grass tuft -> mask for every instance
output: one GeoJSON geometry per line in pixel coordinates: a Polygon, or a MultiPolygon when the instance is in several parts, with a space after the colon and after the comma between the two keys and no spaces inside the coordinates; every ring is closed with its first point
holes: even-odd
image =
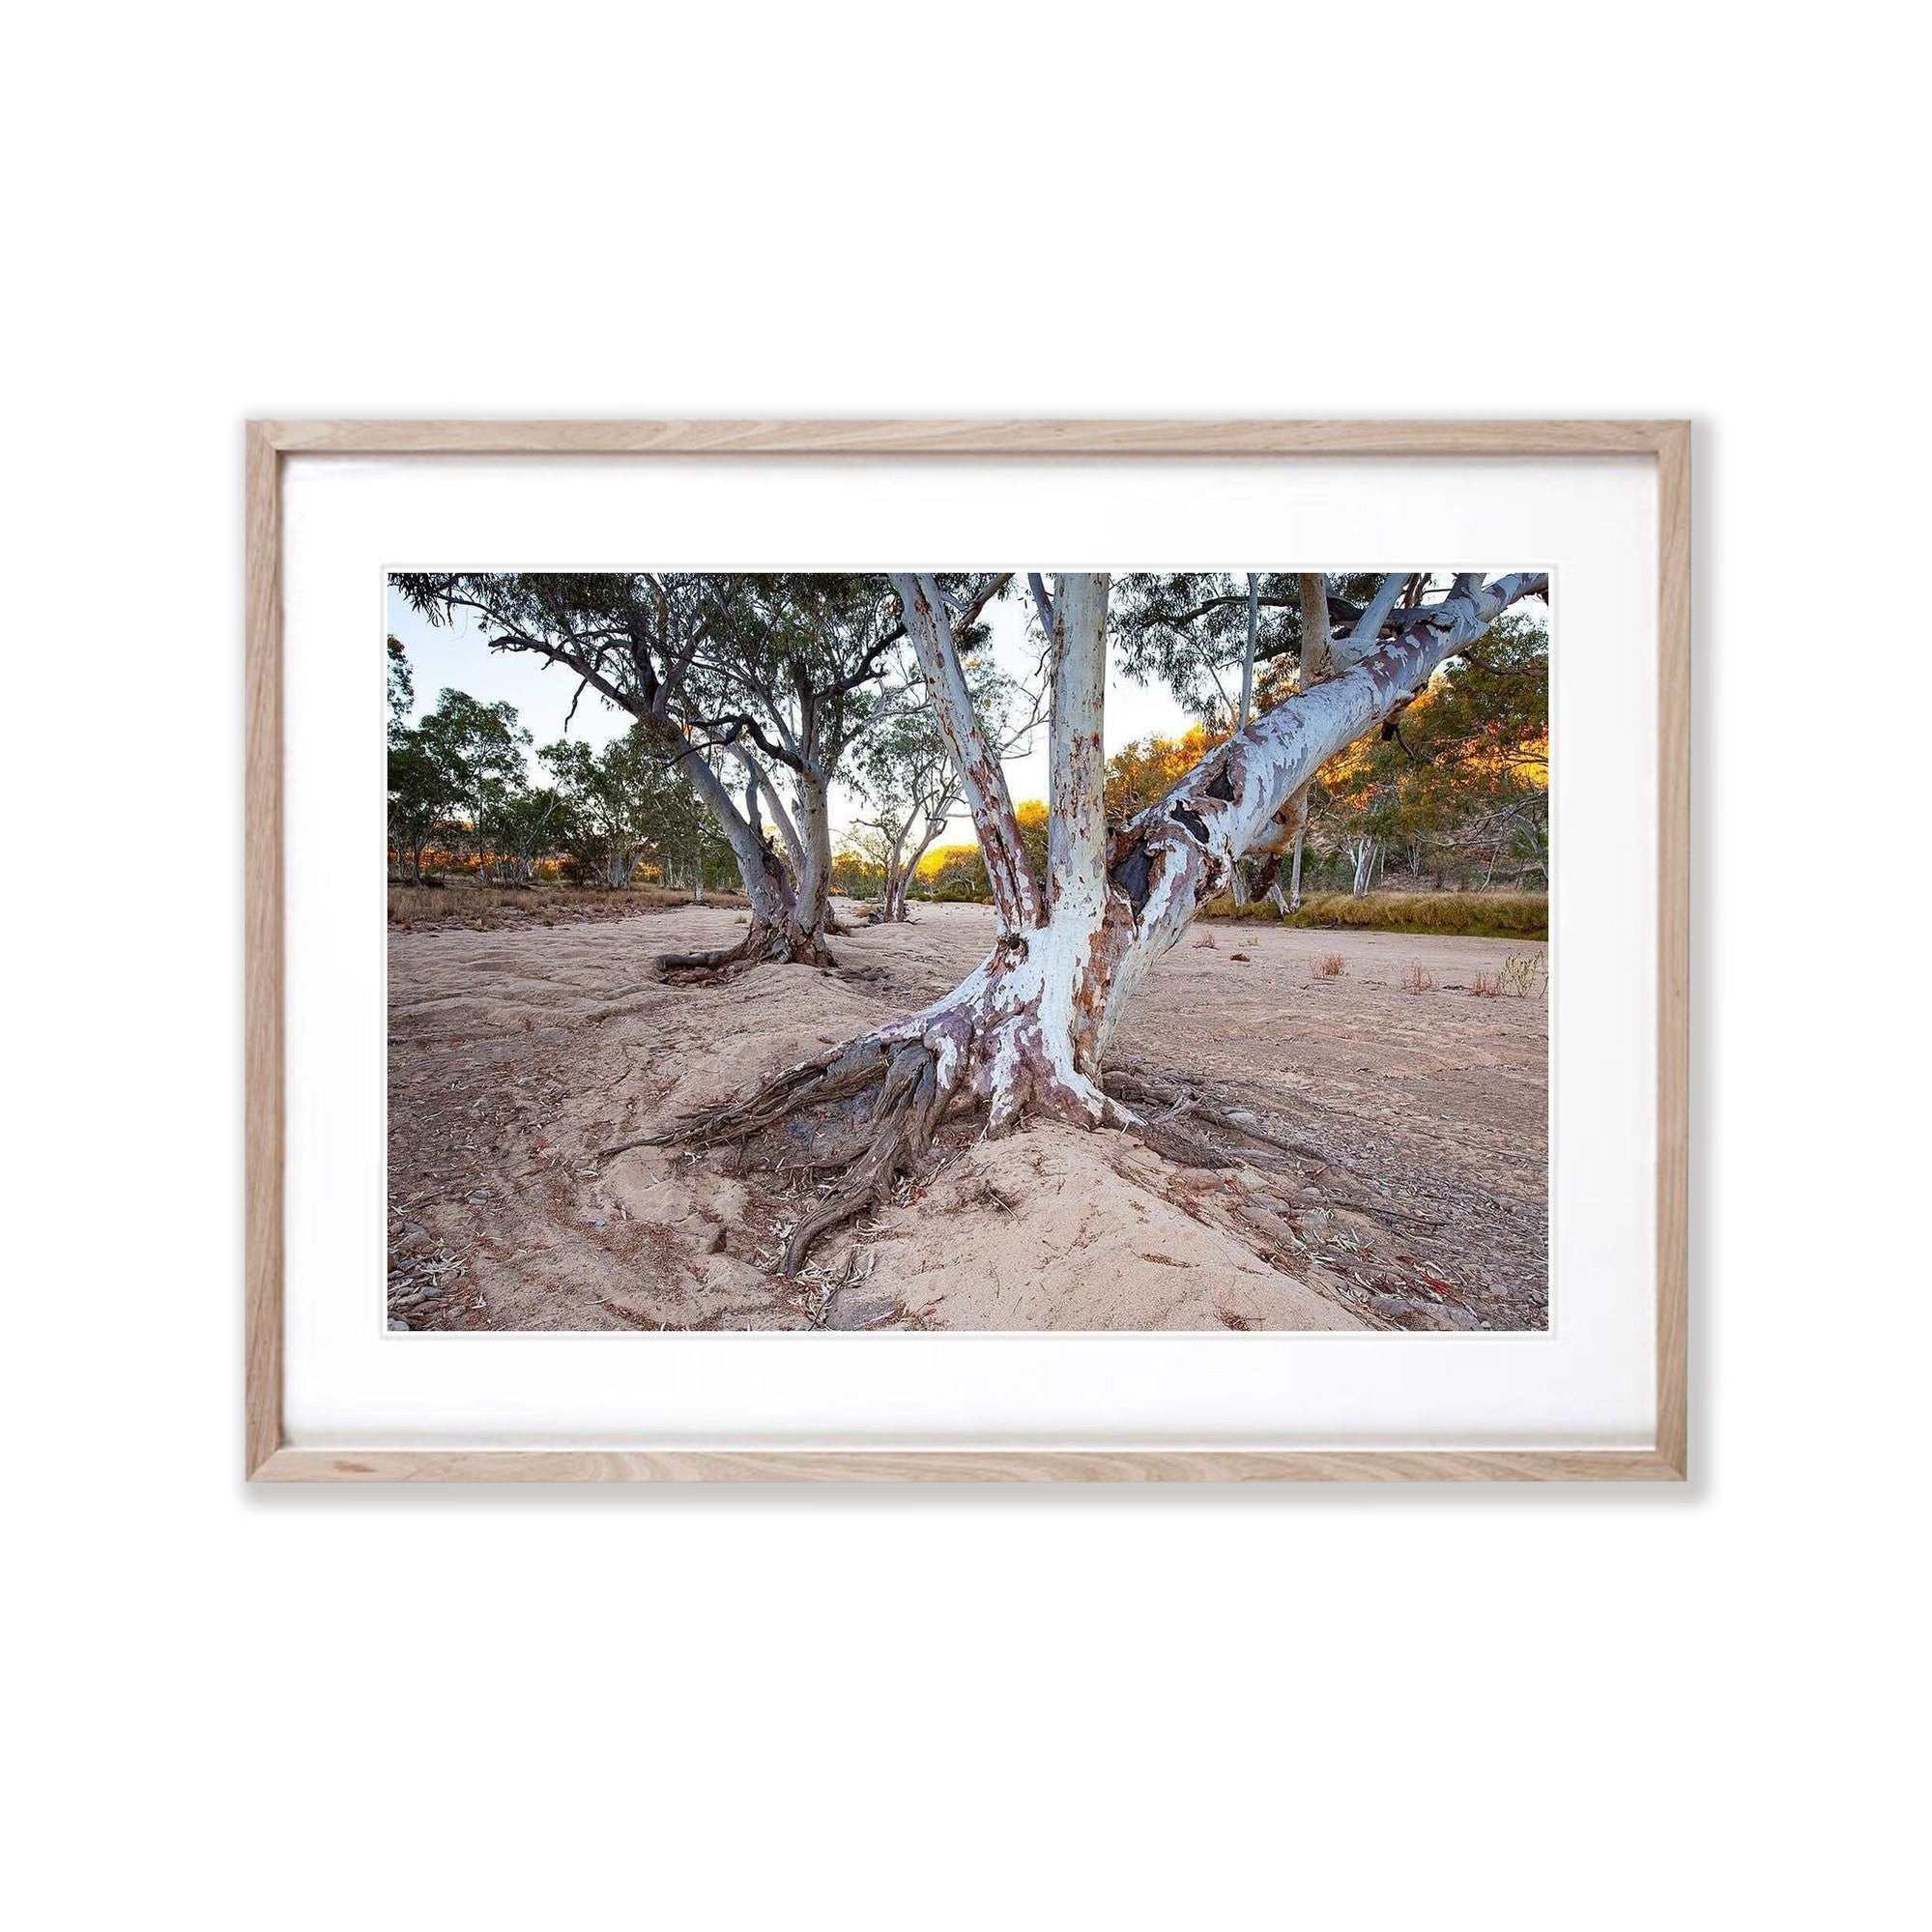
{"type": "Polygon", "coordinates": [[[1516,998],[1526,998],[1539,992],[1547,992],[1547,968],[1544,960],[1536,954],[1511,952],[1506,959],[1498,976],[1502,991],[1516,998]]]}

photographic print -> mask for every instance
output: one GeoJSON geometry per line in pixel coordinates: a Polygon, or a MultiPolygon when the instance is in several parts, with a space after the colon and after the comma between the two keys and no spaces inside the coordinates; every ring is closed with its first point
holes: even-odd
{"type": "Polygon", "coordinates": [[[1466,571],[1419,564],[1384,571],[770,573],[394,571],[387,581],[389,1328],[395,1331],[1267,1331],[1500,1332],[1548,1327],[1549,578],[1528,567],[1466,571]]]}

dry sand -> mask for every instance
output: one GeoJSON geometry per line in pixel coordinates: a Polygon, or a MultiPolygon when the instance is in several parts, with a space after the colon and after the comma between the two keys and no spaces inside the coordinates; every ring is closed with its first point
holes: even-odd
{"type": "Polygon", "coordinates": [[[649,968],[656,952],[730,943],[744,916],[726,908],[648,911],[613,924],[389,933],[390,1317],[413,1328],[571,1329],[835,1327],[1203,1329],[1529,1328],[1546,1323],[1546,1000],[1471,995],[1475,976],[1544,949],[1527,942],[1315,932],[1204,921],[1152,972],[1122,1025],[1115,1054],[1249,1115],[1297,1150],[1290,1164],[1180,1168],[1124,1135],[1043,1127],[992,1143],[962,1126],[891,1207],[822,1242],[796,1282],[777,1280],[771,1265],[800,1202],[766,1175],[733,1175],[733,1158],[642,1146],[600,1161],[592,1150],[688,1119],[768,1073],[943,993],[985,955],[994,930],[987,909],[932,906],[902,927],[863,929],[835,942],[842,968],[768,967],[718,986],[661,986],[649,968]],[[1347,963],[1340,978],[1321,978],[1314,962],[1332,952],[1347,963]],[[1414,965],[1436,983],[1418,995],[1401,984],[1414,965]]]}

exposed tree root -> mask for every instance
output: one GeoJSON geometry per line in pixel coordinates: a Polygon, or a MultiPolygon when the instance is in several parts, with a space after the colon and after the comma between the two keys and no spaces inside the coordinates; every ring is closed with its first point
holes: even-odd
{"type": "Polygon", "coordinates": [[[698,1146],[735,1143],[758,1165],[781,1171],[835,1176],[833,1192],[792,1229],[780,1272],[793,1275],[821,1236],[888,1199],[899,1179],[914,1170],[945,1118],[986,1107],[986,1134],[996,1138],[1032,1118],[1052,1118],[1081,1126],[1127,1125],[1133,1116],[1078,1068],[1072,1047],[1042,1024],[1040,975],[1024,939],[1004,939],[984,966],[937,1004],[782,1073],[738,1104],[683,1128],[682,1139],[698,1146]]]}
{"type": "Polygon", "coordinates": [[[688,983],[727,977],[756,966],[769,964],[801,964],[826,969],[836,964],[822,938],[799,929],[754,923],[743,939],[732,946],[705,951],[659,954],[653,964],[663,978],[688,983]]]}
{"type": "Polygon", "coordinates": [[[1252,1113],[1223,1105],[1201,1089],[1145,1067],[1130,1064],[1109,1067],[1105,1078],[1108,1091],[1140,1111],[1129,1129],[1157,1151],[1184,1166],[1220,1168],[1240,1160],[1255,1160],[1255,1149],[1269,1150],[1259,1157],[1263,1165],[1281,1164],[1269,1156],[1327,1162],[1321,1150],[1304,1143],[1284,1140],[1263,1129],[1252,1113]],[[1200,1120],[1226,1138],[1220,1141],[1181,1124],[1184,1119],[1200,1120]]]}
{"type": "Polygon", "coordinates": [[[871,1208],[884,1204],[901,1176],[913,1168],[928,1149],[957,1087],[942,1075],[940,1053],[917,1037],[894,1038],[865,1036],[777,1077],[746,1101],[687,1131],[686,1138],[694,1145],[744,1144],[776,1131],[782,1138],[781,1149],[769,1165],[792,1172],[839,1172],[843,1182],[822,1204],[799,1220],[789,1236],[780,1263],[781,1276],[793,1276],[818,1239],[871,1208]]]}
{"type": "MultiPolygon", "coordinates": [[[[818,1241],[862,1214],[888,1204],[898,1184],[918,1170],[944,1121],[988,1107],[987,1134],[996,1137],[1033,1116],[1126,1129],[1166,1159],[1194,1168],[1225,1168],[1241,1163],[1301,1175],[1305,1165],[1325,1170],[1340,1164],[1322,1148],[1278,1136],[1253,1111],[1165,1071],[1128,1062],[1108,1069],[1104,1090],[1084,1085],[1042,1053],[1037,1014],[1008,1011],[991,1023],[977,1000],[942,1005],[844,1044],[778,1074],[741,1101],[701,1118],[596,1149],[599,1160],[640,1145],[736,1146],[741,1163],[796,1177],[832,1177],[830,1189],[790,1230],[778,1266],[781,1277],[793,1278],[818,1241]]],[[[1343,1197],[1323,1182],[1324,1203],[1427,1229],[1435,1223],[1386,1204],[1343,1197]]]]}
{"type": "MultiPolygon", "coordinates": [[[[1329,1150],[1301,1141],[1284,1139],[1267,1131],[1250,1109],[1230,1107],[1198,1086],[1188,1084],[1171,1075],[1134,1065],[1109,1069],[1108,1089],[1147,1111],[1129,1129],[1152,1148],[1178,1165],[1206,1168],[1226,1168],[1240,1163],[1271,1169],[1312,1165],[1324,1173],[1337,1168],[1358,1182],[1364,1179],[1329,1150]]],[[[1318,1182],[1322,1204],[1361,1214],[1381,1224],[1405,1226],[1427,1235],[1446,1226],[1441,1220],[1379,1199],[1366,1199],[1339,1191],[1329,1179],[1318,1182]]]]}

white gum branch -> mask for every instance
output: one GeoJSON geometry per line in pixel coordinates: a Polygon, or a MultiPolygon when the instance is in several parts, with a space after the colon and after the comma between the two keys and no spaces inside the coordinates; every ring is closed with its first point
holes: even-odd
{"type": "Polygon", "coordinates": [[[1283,702],[1213,752],[1163,798],[1130,822],[1117,839],[1111,878],[1133,906],[1135,937],[1109,993],[1113,1015],[1148,966],[1177,939],[1205,899],[1226,886],[1236,861],[1279,833],[1278,816],[1321,766],[1424,687],[1438,666],[1479,639],[1514,601],[1548,591],[1545,574],[1516,573],[1453,591],[1437,603],[1405,614],[1398,634],[1351,669],[1283,702]]]}
{"type": "Polygon", "coordinates": [[[1297,583],[1303,621],[1303,634],[1301,649],[1301,683],[1303,690],[1330,675],[1330,635],[1326,576],[1314,573],[1298,574],[1297,583]]]}
{"type": "Polygon", "coordinates": [[[1009,933],[1039,925],[1044,912],[998,757],[982,730],[937,582],[931,574],[902,573],[891,577],[936,710],[935,718],[960,778],[983,850],[1000,930],[1009,933]]]}
{"type": "Polygon", "coordinates": [[[1354,626],[1344,648],[1344,653],[1349,664],[1357,661],[1374,648],[1381,630],[1392,615],[1406,579],[1406,573],[1394,572],[1385,574],[1373,597],[1354,626]]]}
{"type": "Polygon", "coordinates": [[[1252,709],[1254,686],[1254,675],[1259,635],[1259,576],[1250,571],[1247,575],[1248,602],[1247,628],[1241,690],[1236,725],[1237,730],[1246,726],[1252,709]]]}
{"type": "Polygon", "coordinates": [[[735,739],[730,747],[745,766],[756,787],[763,812],[768,812],[796,873],[802,872],[805,856],[804,848],[795,825],[772,778],[752,751],[740,741],[735,739]]]}
{"type": "Polygon", "coordinates": [[[1071,573],[1059,577],[1053,602],[1052,727],[1050,756],[1049,884],[1051,908],[1097,918],[1105,898],[1104,873],[1107,839],[1104,806],[1105,761],[1103,743],[1106,630],[1110,579],[1106,574],[1071,573]]]}

